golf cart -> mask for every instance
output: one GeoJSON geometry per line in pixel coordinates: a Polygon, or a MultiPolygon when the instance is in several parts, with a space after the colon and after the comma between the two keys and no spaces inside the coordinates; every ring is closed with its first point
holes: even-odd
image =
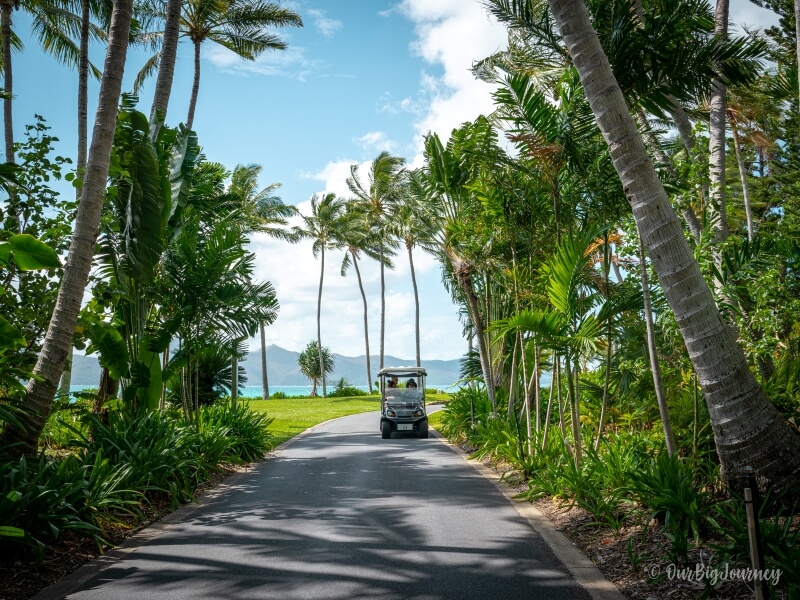
{"type": "Polygon", "coordinates": [[[383,440],[391,437],[392,432],[416,432],[419,438],[428,438],[428,422],[425,404],[425,386],[426,370],[421,367],[392,367],[381,369],[378,374],[382,401],[380,428],[383,440]]]}

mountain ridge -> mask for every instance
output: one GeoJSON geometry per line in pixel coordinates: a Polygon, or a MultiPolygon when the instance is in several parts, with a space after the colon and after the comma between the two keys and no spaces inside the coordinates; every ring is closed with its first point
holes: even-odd
{"type": "MultiPolygon", "coordinates": [[[[270,386],[280,386],[309,385],[309,381],[300,371],[297,361],[299,353],[272,344],[267,347],[267,367],[270,386]]],[[[366,385],[366,368],[365,355],[351,357],[333,353],[335,365],[334,373],[326,378],[328,388],[332,388],[343,377],[349,384],[359,386],[366,385]]],[[[453,384],[459,379],[460,359],[449,360],[422,360],[422,366],[426,368],[428,375],[427,381],[438,386],[448,386],[453,384]]],[[[97,357],[74,354],[73,361],[72,385],[96,386],[99,381],[100,369],[97,357]]],[[[247,374],[246,387],[261,388],[261,350],[250,351],[246,359],[240,362],[247,374]]],[[[384,355],[384,366],[402,366],[415,364],[415,359],[402,359],[389,355],[384,355]]],[[[371,356],[371,371],[373,382],[377,379],[379,356],[371,356]]]]}

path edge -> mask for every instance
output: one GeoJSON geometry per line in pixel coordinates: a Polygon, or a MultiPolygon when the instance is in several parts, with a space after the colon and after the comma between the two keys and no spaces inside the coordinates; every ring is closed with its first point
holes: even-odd
{"type": "Polygon", "coordinates": [[[502,482],[499,474],[479,461],[471,460],[466,452],[458,446],[453,444],[432,427],[429,431],[443,444],[458,454],[479,473],[492,482],[495,486],[516,510],[540,536],[572,575],[578,584],[590,594],[594,600],[627,600],[614,584],[606,578],[595,564],[584,554],[563,534],[557,530],[549,519],[537,508],[526,500],[516,498],[516,492],[506,484],[502,482]]]}
{"type": "Polygon", "coordinates": [[[243,471],[232,473],[217,485],[206,490],[192,501],[180,507],[127,538],[119,545],[96,557],[29,598],[29,600],[62,600],[89,580],[106,569],[111,567],[126,556],[137,551],[142,544],[159,536],[172,526],[190,518],[196,511],[208,505],[237,484],[239,480],[267,461],[278,456],[280,452],[300,438],[315,431],[320,426],[342,417],[336,417],[313,425],[285,441],[265,455],[261,461],[249,463],[243,471]]]}

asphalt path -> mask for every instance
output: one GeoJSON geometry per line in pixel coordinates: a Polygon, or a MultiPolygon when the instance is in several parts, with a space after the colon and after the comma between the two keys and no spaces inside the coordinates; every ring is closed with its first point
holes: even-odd
{"type": "Polygon", "coordinates": [[[84,582],[66,598],[83,600],[178,599],[383,599],[452,600],[477,599],[590,599],[590,595],[577,583],[536,532],[490,481],[437,438],[419,439],[408,434],[394,434],[388,441],[380,438],[378,413],[367,413],[330,421],[295,439],[251,471],[238,476],[210,501],[184,511],[185,516],[124,553],[123,557],[84,582]]]}

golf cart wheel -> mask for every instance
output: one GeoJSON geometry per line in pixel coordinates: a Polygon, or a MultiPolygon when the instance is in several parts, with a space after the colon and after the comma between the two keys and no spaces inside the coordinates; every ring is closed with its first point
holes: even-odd
{"type": "Polygon", "coordinates": [[[418,425],[418,437],[421,438],[428,438],[429,433],[428,430],[428,424],[427,420],[422,422],[418,425]]]}
{"type": "Polygon", "coordinates": [[[381,425],[381,429],[382,439],[390,439],[392,430],[391,423],[387,421],[383,421],[381,425]]]}

